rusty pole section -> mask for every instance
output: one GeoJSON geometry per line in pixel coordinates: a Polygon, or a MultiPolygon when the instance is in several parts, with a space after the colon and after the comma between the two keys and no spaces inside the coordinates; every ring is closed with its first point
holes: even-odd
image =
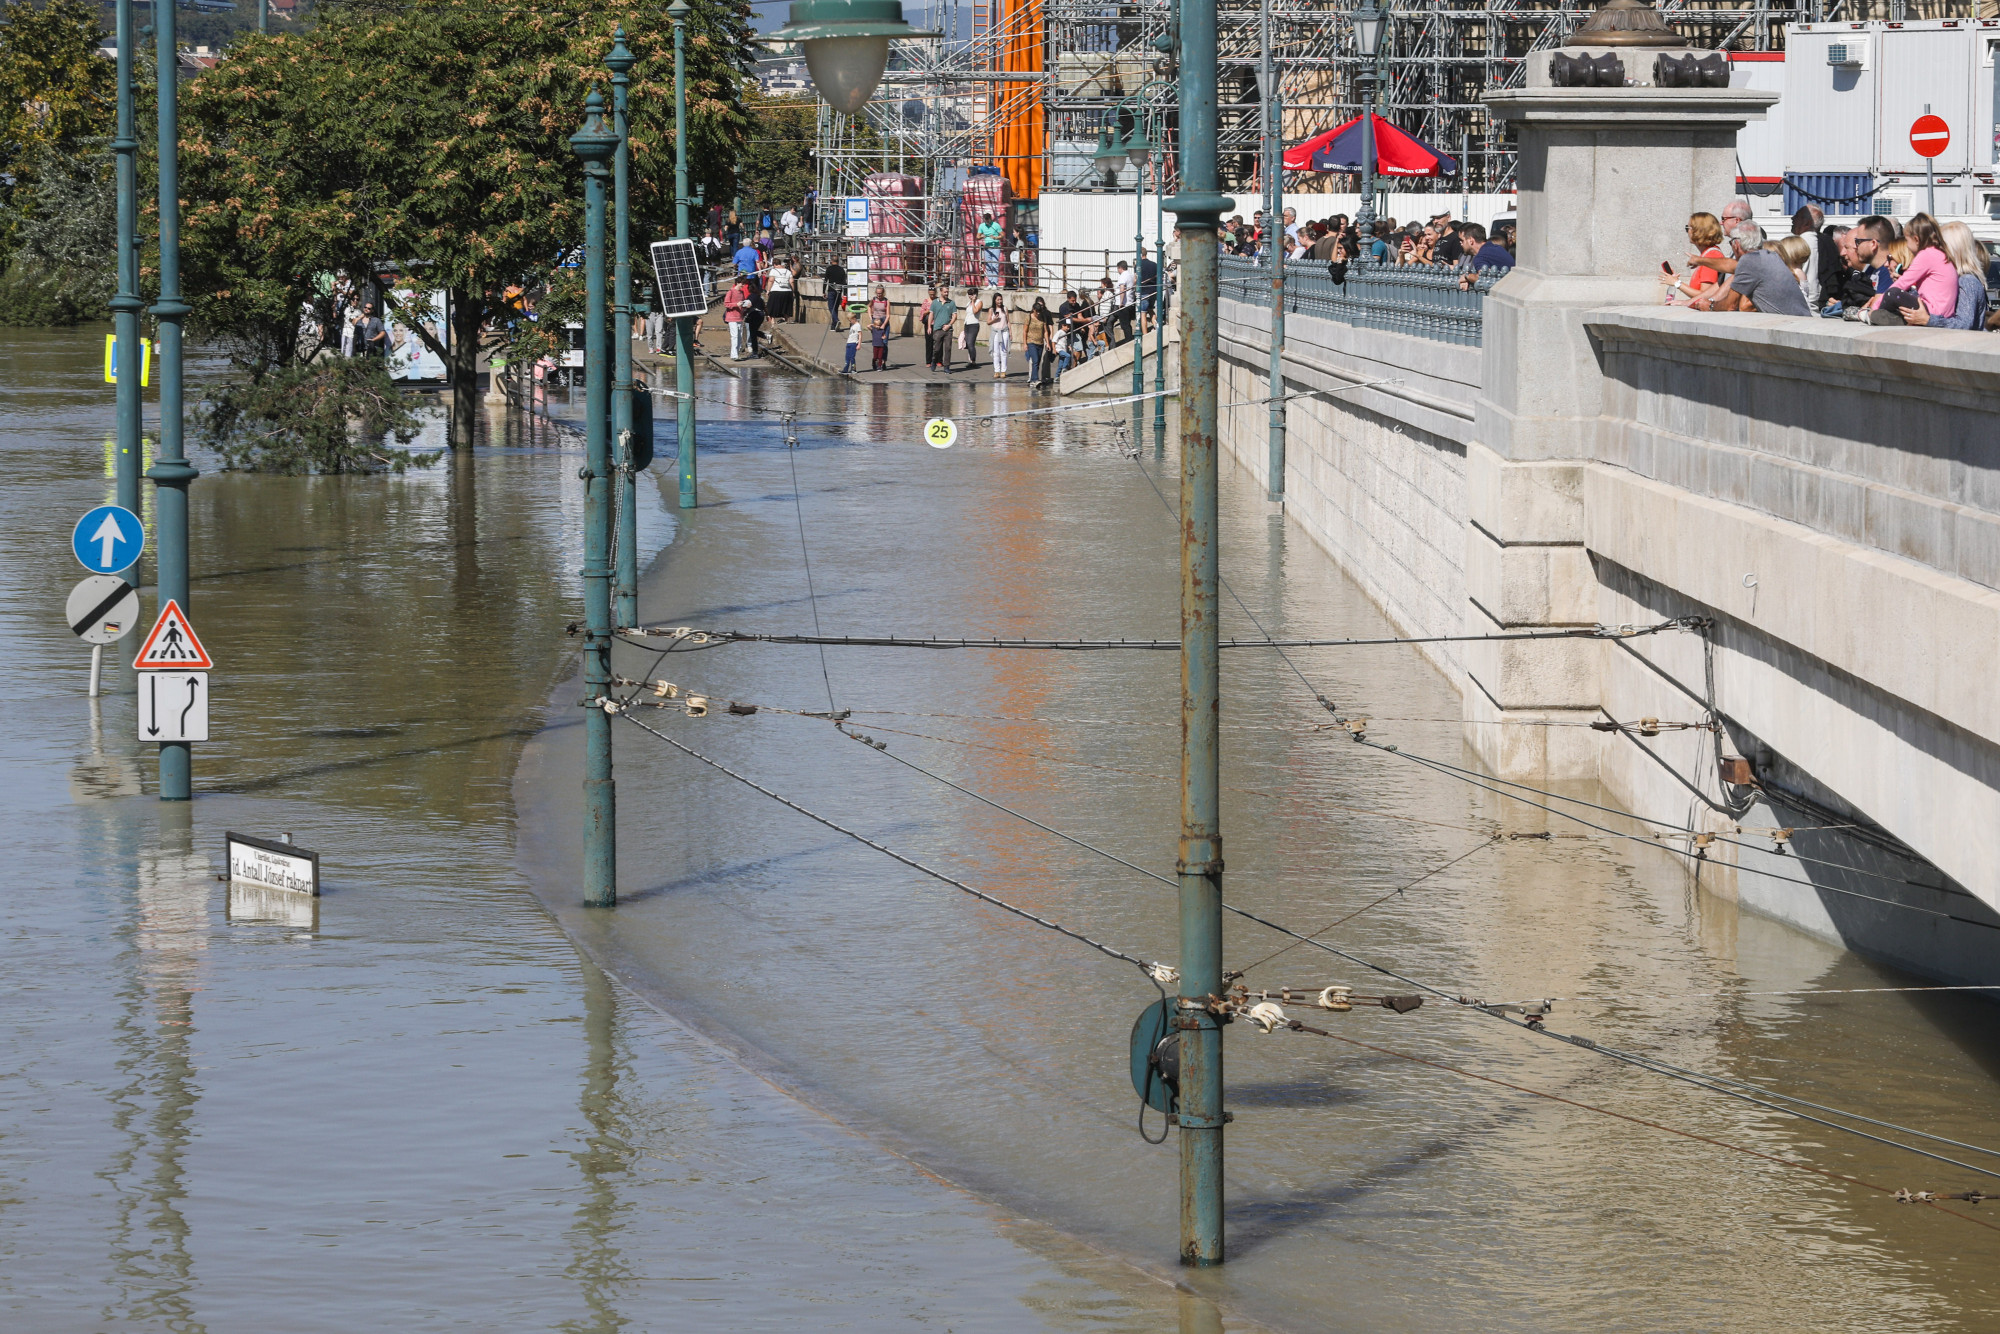
{"type": "Polygon", "coordinates": [[[1222,994],[1221,839],[1219,823],[1218,482],[1218,233],[1221,215],[1235,203],[1221,194],[1216,147],[1217,59],[1216,0],[1183,0],[1179,7],[1182,128],[1182,191],[1165,206],[1177,214],[1182,256],[1181,350],[1182,722],[1182,831],[1178,848],[1181,1005],[1175,1023],[1181,1038],[1180,1136],[1181,1196],[1180,1251],[1183,1264],[1205,1266],[1223,1263],[1223,1045],[1219,1018],[1206,1010],[1206,997],[1222,994]]]}

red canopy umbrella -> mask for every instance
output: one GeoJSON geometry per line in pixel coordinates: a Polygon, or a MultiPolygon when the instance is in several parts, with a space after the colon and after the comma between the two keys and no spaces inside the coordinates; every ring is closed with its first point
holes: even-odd
{"type": "MultiPolygon", "coordinates": [[[[1440,176],[1457,172],[1457,160],[1436,150],[1377,115],[1373,117],[1378,175],[1409,177],[1440,176]]],[[[1289,170],[1311,170],[1319,172],[1361,172],[1364,135],[1360,116],[1285,150],[1282,164],[1289,170]]]]}

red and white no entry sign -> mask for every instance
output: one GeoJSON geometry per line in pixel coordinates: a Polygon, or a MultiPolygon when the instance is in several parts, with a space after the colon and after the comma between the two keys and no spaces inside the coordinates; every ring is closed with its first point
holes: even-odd
{"type": "Polygon", "coordinates": [[[1911,127],[1910,142],[1914,152],[1926,158],[1934,158],[1946,151],[1950,141],[1950,132],[1947,123],[1939,116],[1927,114],[1918,118],[1911,127]]]}

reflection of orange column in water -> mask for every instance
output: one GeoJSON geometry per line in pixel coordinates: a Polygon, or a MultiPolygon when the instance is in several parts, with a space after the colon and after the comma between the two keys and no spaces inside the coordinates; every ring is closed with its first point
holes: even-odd
{"type": "MultiPolygon", "coordinates": [[[[984,501],[984,524],[968,530],[965,568],[984,572],[978,591],[983,603],[983,632],[1002,636],[1041,633],[1062,618],[1048,598],[1046,516],[1034,501],[1046,485],[1046,462],[1037,450],[1007,449],[995,455],[999,471],[984,501]]],[[[1062,900],[1049,876],[1051,838],[991,808],[980,806],[966,813],[967,854],[986,884],[1012,886],[1026,901],[1054,907],[1062,900]]],[[[963,701],[964,713],[1040,716],[1056,692],[1055,678],[1071,665],[1067,655],[1029,652],[988,653],[985,697],[963,701]]],[[[1051,813],[1043,798],[1050,788],[1047,766],[1025,756],[984,749],[966,752],[977,776],[965,785],[1047,821],[1051,813]]],[[[1061,742],[1045,723],[977,721],[966,725],[979,741],[1011,751],[1042,751],[1061,742]]]]}
{"type": "MultiPolygon", "coordinates": [[[[1017,200],[1031,201],[1039,198],[1047,130],[1039,83],[1008,82],[995,85],[991,104],[995,107],[992,154],[1017,200]]],[[[997,52],[997,69],[1003,72],[1041,73],[1044,68],[1043,0],[1014,0],[1011,9],[1002,13],[998,26],[1003,34],[997,52]]]]}

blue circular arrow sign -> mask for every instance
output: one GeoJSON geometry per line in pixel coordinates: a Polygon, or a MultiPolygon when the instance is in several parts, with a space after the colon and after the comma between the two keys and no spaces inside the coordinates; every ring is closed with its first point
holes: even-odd
{"type": "Polygon", "coordinates": [[[103,505],[88,511],[77,524],[72,535],[72,549],[79,562],[94,573],[109,574],[127,570],[137,561],[144,547],[145,535],[141,520],[129,510],[113,505],[103,505]]]}

